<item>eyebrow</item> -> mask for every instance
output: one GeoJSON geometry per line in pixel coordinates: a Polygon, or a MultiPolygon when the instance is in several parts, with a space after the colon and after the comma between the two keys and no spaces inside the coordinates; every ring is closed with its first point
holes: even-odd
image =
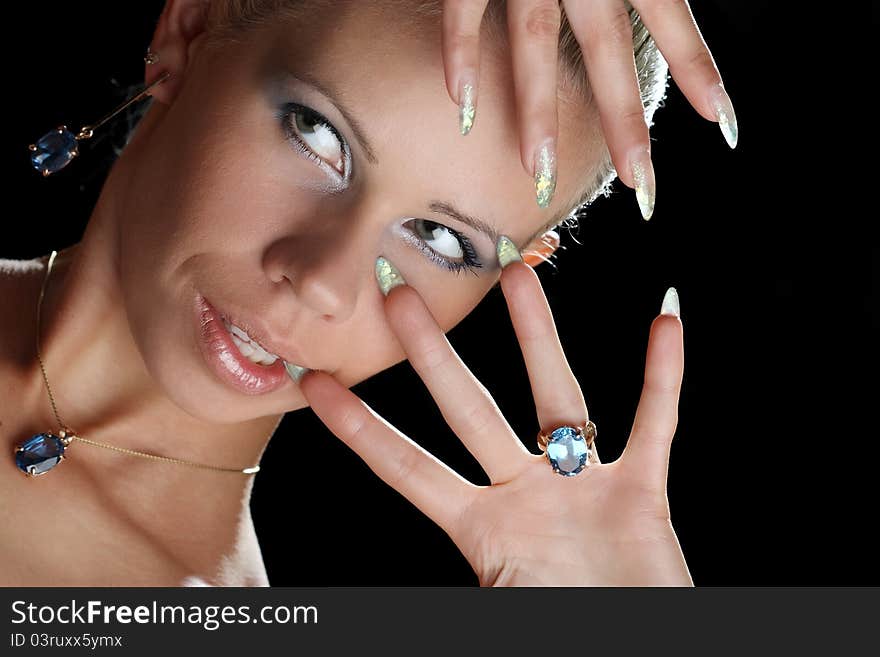
{"type": "MultiPolygon", "coordinates": [[[[356,138],[370,163],[376,165],[378,161],[373,146],[359,122],[340,100],[342,94],[322,82],[307,72],[303,71],[292,75],[311,85],[329,100],[345,119],[350,126],[356,138]]],[[[427,206],[428,210],[445,215],[464,224],[485,235],[496,245],[500,236],[499,232],[488,222],[460,211],[452,203],[438,200],[431,200],[427,206]]]]}
{"type": "Polygon", "coordinates": [[[475,230],[484,234],[491,240],[493,244],[496,244],[500,235],[494,227],[481,219],[463,213],[457,209],[450,203],[437,200],[431,200],[428,205],[428,210],[446,215],[460,222],[469,226],[475,230]]]}

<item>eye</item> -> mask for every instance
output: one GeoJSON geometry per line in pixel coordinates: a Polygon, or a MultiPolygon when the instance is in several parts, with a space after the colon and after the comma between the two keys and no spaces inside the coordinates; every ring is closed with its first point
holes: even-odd
{"type": "Polygon", "coordinates": [[[345,176],[348,147],[341,135],[325,117],[308,107],[294,103],[287,103],[282,110],[279,117],[288,138],[298,150],[320,165],[328,165],[340,176],[345,176]]]}
{"type": "Polygon", "coordinates": [[[465,254],[459,236],[450,229],[442,225],[432,221],[419,219],[415,220],[416,232],[419,236],[427,242],[433,241],[431,248],[443,255],[451,259],[463,258],[465,254]]]}
{"type": "Polygon", "coordinates": [[[410,231],[419,238],[416,246],[439,265],[457,273],[461,272],[467,269],[476,275],[475,269],[483,267],[470,240],[452,229],[433,221],[421,219],[415,219],[411,222],[414,227],[410,231]]]}

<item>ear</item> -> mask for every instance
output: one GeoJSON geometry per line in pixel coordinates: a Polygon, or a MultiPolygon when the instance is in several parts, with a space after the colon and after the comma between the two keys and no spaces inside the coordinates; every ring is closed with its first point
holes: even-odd
{"type": "Polygon", "coordinates": [[[560,238],[558,233],[554,230],[549,230],[542,235],[531,242],[522,250],[521,254],[525,263],[534,268],[541,263],[549,259],[560,245],[560,238]]]}
{"type": "Polygon", "coordinates": [[[167,72],[171,74],[166,80],[152,89],[150,95],[163,104],[171,104],[182,86],[186,70],[204,39],[209,0],[167,0],[150,45],[151,50],[159,56],[158,63],[145,65],[145,84],[150,84],[167,72]]]}

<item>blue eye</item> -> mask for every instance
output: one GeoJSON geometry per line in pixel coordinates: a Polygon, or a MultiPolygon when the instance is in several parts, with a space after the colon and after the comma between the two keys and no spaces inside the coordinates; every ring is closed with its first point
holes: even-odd
{"type": "Polygon", "coordinates": [[[467,270],[477,276],[475,269],[483,267],[470,240],[456,231],[434,221],[421,219],[412,219],[415,229],[410,230],[419,238],[417,247],[436,263],[445,268],[456,273],[460,273],[467,270]],[[434,241],[434,246],[428,243],[434,241]],[[461,258],[460,262],[454,258],[461,258]]]}
{"type": "Polygon", "coordinates": [[[287,103],[281,109],[278,116],[288,139],[296,148],[319,165],[328,167],[340,177],[346,177],[346,163],[349,159],[348,145],[332,124],[322,115],[308,107],[294,103],[287,103]]]}

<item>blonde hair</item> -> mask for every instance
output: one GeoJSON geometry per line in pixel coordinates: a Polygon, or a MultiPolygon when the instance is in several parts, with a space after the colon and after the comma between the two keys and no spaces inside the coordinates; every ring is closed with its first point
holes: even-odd
{"type": "MultiPolygon", "coordinates": [[[[334,0],[205,0],[209,3],[206,29],[209,41],[214,47],[230,42],[237,43],[251,31],[281,20],[308,21],[308,15],[317,10],[333,10],[334,0]]],[[[652,126],[654,113],[665,97],[668,80],[668,66],[634,8],[625,2],[631,25],[635,65],[647,126],[652,126]]],[[[563,211],[550,218],[535,235],[562,225],[574,226],[583,211],[600,195],[607,196],[617,175],[606,146],[601,161],[591,176],[585,171],[585,179],[578,192],[564,207],[563,211]]],[[[589,106],[593,100],[580,46],[561,5],[561,20],[558,47],[560,67],[560,86],[589,106]]],[[[489,0],[483,21],[483,27],[494,44],[507,44],[506,0],[489,0]]],[[[439,21],[442,14],[442,0],[381,0],[381,5],[393,4],[414,16],[439,21]]]]}

